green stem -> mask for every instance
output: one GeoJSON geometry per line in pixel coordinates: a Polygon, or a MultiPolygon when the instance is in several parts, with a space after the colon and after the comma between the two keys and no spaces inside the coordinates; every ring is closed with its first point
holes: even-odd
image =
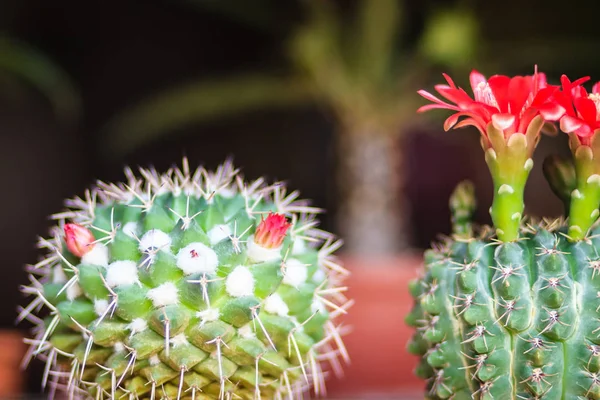
{"type": "Polygon", "coordinates": [[[524,134],[515,133],[506,138],[503,132],[494,127],[493,123],[488,124],[486,131],[487,136],[482,144],[486,150],[485,158],[489,168],[494,184],[494,197],[490,212],[498,239],[503,242],[510,242],[518,239],[521,220],[523,215],[524,207],[524,191],[527,179],[533,166],[533,161],[531,157],[539,139],[539,134],[544,123],[542,116],[537,116],[531,121],[524,134]]]}
{"type": "Polygon", "coordinates": [[[506,180],[493,177],[495,191],[490,213],[497,233],[498,239],[504,242],[509,242],[518,239],[520,224],[524,209],[524,203],[523,199],[524,191],[524,183],[514,181],[516,180],[506,180]]]}
{"type": "Polygon", "coordinates": [[[521,136],[511,141],[497,153],[492,149],[486,150],[486,161],[490,170],[494,185],[494,195],[490,212],[498,239],[503,242],[509,242],[518,239],[520,225],[524,209],[524,191],[529,172],[533,166],[533,162],[529,157],[523,142],[525,138],[521,136]]]}
{"type": "Polygon", "coordinates": [[[598,218],[599,214],[598,208],[600,204],[600,176],[595,165],[593,152],[591,148],[582,144],[574,150],[575,168],[577,179],[576,189],[571,194],[571,201],[569,215],[569,237],[574,241],[582,240],[586,237],[590,229],[598,218]]]}

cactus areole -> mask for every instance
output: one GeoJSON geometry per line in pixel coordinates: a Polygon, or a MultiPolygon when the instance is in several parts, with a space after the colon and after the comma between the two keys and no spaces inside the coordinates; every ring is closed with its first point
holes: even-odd
{"type": "Polygon", "coordinates": [[[259,399],[301,398],[308,389],[323,395],[326,370],[339,374],[341,362],[348,359],[336,320],[351,304],[345,297],[342,282],[347,274],[332,254],[342,243],[327,232],[318,229],[315,214],[320,212],[279,183],[268,187],[262,179],[246,183],[228,161],[213,172],[200,168],[191,172],[185,159],[182,168],[172,168],[162,175],[151,169],[140,169],[140,177],[126,169],[128,183],[109,184],[101,182],[83,197],[67,201],[67,210],[52,217],[59,222],[48,239],[40,239],[39,245],[47,254],[36,264],[28,267],[30,283],[21,289],[32,301],[20,310],[19,319],[35,324],[31,338],[25,341],[31,346],[25,362],[36,356],[45,363],[42,385],[52,393],[63,389],[70,397],[106,399],[259,399]]]}
{"type": "Polygon", "coordinates": [[[487,79],[475,70],[470,77],[474,99],[446,76],[447,83],[434,87],[443,100],[425,91],[418,92],[432,103],[421,107],[420,112],[438,108],[455,111],[445,122],[446,129],[472,125],[481,132],[481,142],[494,184],[494,197],[490,211],[494,227],[474,227],[471,220],[475,207],[474,188],[466,182],[459,185],[450,199],[454,233],[425,253],[425,266],[422,277],[409,285],[416,304],[405,320],[417,330],[408,346],[409,351],[421,357],[415,373],[427,381],[426,399],[555,399],[568,400],[600,398],[600,230],[597,226],[600,202],[600,88],[597,83],[589,94],[583,86],[588,78],[571,81],[563,75],[560,86],[548,85],[544,75],[536,71],[533,76],[494,76],[487,79]],[[533,166],[532,155],[542,130],[557,130],[556,125],[569,136],[572,161],[553,156],[544,161],[543,169],[552,189],[565,204],[566,218],[537,221],[523,217],[523,193],[528,175],[533,166]]]}

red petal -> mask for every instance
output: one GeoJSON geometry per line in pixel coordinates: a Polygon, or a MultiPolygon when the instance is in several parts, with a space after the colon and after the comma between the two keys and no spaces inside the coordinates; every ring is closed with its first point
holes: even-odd
{"type": "Polygon", "coordinates": [[[594,84],[592,89],[592,93],[596,94],[600,93],[600,82],[598,82],[594,84]]]}
{"type": "Polygon", "coordinates": [[[449,108],[442,105],[434,104],[428,104],[418,108],[416,112],[419,113],[421,113],[429,111],[435,109],[449,109],[449,108]]]}
{"type": "Polygon", "coordinates": [[[562,75],[561,78],[561,85],[564,91],[569,93],[571,89],[581,85],[591,79],[590,78],[589,76],[588,76],[580,78],[572,82],[569,79],[566,75],[562,75]]]}
{"type": "Polygon", "coordinates": [[[497,108],[490,106],[486,104],[477,102],[473,102],[468,106],[467,110],[470,112],[479,116],[488,122],[491,121],[491,115],[498,113],[497,108]]]}
{"type": "Polygon", "coordinates": [[[481,134],[485,135],[485,127],[480,123],[474,119],[472,118],[468,118],[461,121],[454,126],[454,129],[457,129],[462,128],[468,126],[472,126],[478,129],[481,134]]]}
{"type": "Polygon", "coordinates": [[[550,102],[536,107],[542,116],[546,121],[558,121],[565,113],[565,108],[558,104],[559,103],[550,102]]]}
{"type": "Polygon", "coordinates": [[[496,100],[500,112],[504,113],[508,112],[509,90],[509,86],[511,79],[507,76],[500,75],[496,75],[489,78],[488,82],[496,100]]]}
{"type": "Polygon", "coordinates": [[[581,116],[584,121],[588,123],[596,123],[596,107],[594,102],[586,97],[579,97],[574,99],[574,103],[575,107],[581,116]]]}
{"type": "Polygon", "coordinates": [[[515,115],[506,113],[498,113],[500,114],[496,114],[492,115],[492,122],[494,126],[498,129],[503,131],[511,127],[514,123],[516,118],[515,115]]]}
{"type": "Polygon", "coordinates": [[[577,117],[574,109],[573,106],[570,94],[566,94],[566,93],[562,91],[558,91],[553,94],[553,100],[564,108],[566,109],[565,114],[573,117],[577,117]]]}
{"type": "Polygon", "coordinates": [[[445,131],[452,129],[452,128],[458,121],[461,116],[461,113],[455,113],[446,119],[443,126],[445,131]]]}
{"type": "Polygon", "coordinates": [[[537,72],[534,76],[534,82],[536,85],[536,90],[540,90],[545,88],[548,86],[547,81],[546,74],[541,72],[537,72]]]}
{"type": "Polygon", "coordinates": [[[448,84],[451,88],[456,88],[456,86],[450,76],[445,73],[442,74],[446,80],[448,84]]]}
{"type": "Polygon", "coordinates": [[[579,97],[587,98],[588,96],[587,90],[584,87],[580,86],[576,86],[571,89],[571,93],[574,98],[581,98],[579,97]]]}
{"type": "Polygon", "coordinates": [[[582,137],[588,137],[592,135],[593,131],[588,125],[585,124],[583,125],[574,132],[579,136],[582,137]]]}
{"type": "Polygon", "coordinates": [[[531,104],[531,106],[535,106],[540,105],[547,101],[553,94],[557,92],[558,88],[557,86],[548,86],[539,90],[535,96],[531,104]]]}
{"type": "Polygon", "coordinates": [[[583,126],[583,121],[578,118],[565,115],[560,120],[560,128],[563,132],[568,133],[574,132],[575,131],[583,126]]]}
{"type": "MultiPolygon", "coordinates": [[[[419,90],[417,93],[426,99],[430,101],[440,105],[439,107],[430,107],[433,108],[442,108],[454,110],[459,110],[459,108],[454,105],[445,102],[436,97],[432,94],[424,90],[419,90]]],[[[426,110],[421,110],[424,111],[426,110]]]]}
{"type": "Polygon", "coordinates": [[[570,90],[571,86],[571,82],[567,76],[563,74],[560,79],[561,81],[561,85],[564,91],[565,90],[570,90]]]}
{"type": "Polygon", "coordinates": [[[474,101],[463,89],[456,89],[449,87],[445,85],[436,85],[435,88],[438,93],[445,98],[451,102],[457,104],[461,108],[463,108],[474,101]]]}
{"type": "Polygon", "coordinates": [[[516,76],[511,79],[510,80],[508,88],[509,94],[509,112],[516,114],[520,114],[527,100],[532,93],[532,82],[531,78],[518,76],[516,76]]]}
{"type": "Polygon", "coordinates": [[[573,87],[580,86],[584,83],[590,80],[591,78],[588,76],[586,76],[578,79],[571,83],[572,88],[573,87]]]}
{"type": "Polygon", "coordinates": [[[487,80],[484,75],[475,70],[471,70],[473,71],[470,74],[470,81],[471,87],[473,92],[475,92],[480,83],[487,83],[487,80]]]}
{"type": "Polygon", "coordinates": [[[538,110],[532,107],[527,108],[521,117],[517,127],[516,128],[516,132],[524,133],[534,117],[538,116],[538,110]]]}

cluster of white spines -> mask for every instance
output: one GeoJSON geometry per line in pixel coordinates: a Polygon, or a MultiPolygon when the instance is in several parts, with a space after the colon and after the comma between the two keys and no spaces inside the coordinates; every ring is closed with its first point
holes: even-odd
{"type": "MultiPolygon", "coordinates": [[[[291,217],[291,233],[294,245],[290,256],[286,255],[282,260],[283,283],[295,287],[307,281],[307,267],[292,256],[302,253],[307,245],[314,246],[324,242],[318,253],[318,270],[312,279],[323,283],[316,293],[312,308],[315,313],[327,306],[332,309],[331,319],[345,312],[353,303],[344,296],[345,287],[340,285],[348,273],[331,254],[340,247],[341,242],[328,233],[316,228],[317,222],[313,216],[321,210],[310,206],[303,200],[298,200],[298,192],[287,193],[284,185],[278,184],[266,186],[262,178],[247,185],[229,160],[212,173],[201,167],[191,174],[188,163],[184,158],[183,168],[173,168],[160,175],[153,169],[140,169],[141,178],[136,177],[130,169],[126,169],[127,183],[119,184],[99,182],[96,188],[86,192],[83,198],[78,197],[67,201],[68,210],[53,216],[60,224],[52,230],[52,237],[48,239],[39,238],[39,247],[47,250],[48,254],[36,264],[27,267],[30,277],[30,284],[21,290],[34,298],[28,306],[20,309],[19,320],[27,320],[36,325],[34,339],[27,339],[30,349],[24,363],[35,357],[46,360],[43,386],[50,382],[52,391],[62,388],[72,395],[85,393],[81,388],[99,386],[95,383],[82,381],[85,359],[81,364],[73,354],[67,354],[52,346],[48,339],[59,320],[57,311],[43,295],[43,283],[59,279],[70,301],[82,294],[77,281],[77,269],[62,256],[62,229],[66,219],[93,229],[96,205],[126,204],[137,198],[143,203],[143,208],[149,211],[156,196],[168,192],[211,201],[215,195],[229,197],[239,193],[245,198],[247,215],[255,218],[263,214],[253,210],[261,200],[272,201],[278,213],[291,217]],[[51,310],[52,321],[48,327],[36,314],[44,305],[51,310]],[[72,358],[71,368],[67,370],[57,363],[58,356],[72,358]],[[73,279],[67,280],[61,262],[74,273],[73,279]]],[[[336,374],[342,370],[338,358],[349,359],[341,338],[343,332],[330,321],[326,325],[326,337],[315,346],[301,367],[306,379],[294,385],[290,385],[286,372],[282,378],[283,386],[290,396],[313,387],[318,394],[324,390],[324,375],[319,364],[327,360],[336,374]]],[[[83,262],[106,268],[105,286],[113,295],[116,287],[140,284],[137,264],[132,261],[123,260],[110,263],[107,247],[119,227],[113,227],[106,242],[97,241],[92,249],[81,257],[83,262]]],[[[209,247],[200,242],[187,245],[176,254],[177,266],[187,275],[196,273],[213,274],[218,264],[217,254],[209,247]]],[[[138,240],[140,251],[151,256],[158,251],[170,252],[171,240],[169,235],[159,230],[150,230],[138,239],[139,225],[131,222],[122,227],[125,234],[138,240]]],[[[254,288],[254,279],[248,267],[240,264],[229,274],[225,282],[226,291],[233,297],[251,295],[254,288]]],[[[179,303],[177,287],[169,282],[150,290],[147,295],[156,308],[179,303]]],[[[270,249],[256,244],[251,236],[244,240],[248,248],[249,258],[256,262],[268,261],[280,259],[280,248],[270,249]]],[[[216,226],[207,233],[212,245],[228,238],[235,244],[242,241],[243,233],[238,236],[230,223],[216,226]]],[[[262,304],[265,311],[277,315],[286,316],[290,310],[278,294],[272,294],[262,304]]],[[[116,296],[114,301],[94,300],[94,310],[101,320],[115,309],[116,296]]],[[[206,293],[205,300],[209,308],[199,313],[201,324],[218,319],[219,311],[211,307],[206,293]]],[[[146,322],[138,317],[127,326],[131,336],[148,329],[146,322]]],[[[87,328],[77,324],[87,344],[86,357],[93,342],[93,335],[87,328]]],[[[238,330],[240,335],[253,336],[252,330],[247,326],[238,330]]],[[[110,394],[99,389],[100,396],[111,397],[116,389],[113,384],[110,394]]],[[[131,364],[135,363],[135,352],[131,351],[131,364]]],[[[167,340],[166,351],[175,342],[167,340]]],[[[260,319],[255,318],[267,336],[260,319]]],[[[188,215],[180,217],[186,223],[188,215]]],[[[303,326],[297,322],[297,330],[303,326]]],[[[278,392],[280,398],[284,392],[278,392]]],[[[124,375],[117,382],[123,381],[124,375]]]]}

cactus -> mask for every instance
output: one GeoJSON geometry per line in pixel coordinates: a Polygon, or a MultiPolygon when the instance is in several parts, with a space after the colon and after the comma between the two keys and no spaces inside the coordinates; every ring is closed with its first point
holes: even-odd
{"type": "Polygon", "coordinates": [[[265,185],[263,178],[247,184],[228,161],[212,173],[202,168],[190,172],[186,159],[181,169],[173,168],[161,175],[153,169],[141,169],[139,178],[127,168],[128,183],[98,183],[95,188],[66,203],[68,210],[53,216],[58,222],[49,239],[40,239],[39,244],[47,254],[36,264],[28,267],[30,283],[21,290],[34,299],[20,311],[19,320],[27,320],[35,324],[26,361],[36,356],[46,362],[42,385],[65,390],[72,396],[104,398],[278,399],[299,396],[311,387],[317,395],[324,394],[325,368],[339,372],[341,359],[349,358],[340,336],[345,332],[333,321],[349,307],[342,282],[347,274],[333,254],[342,242],[318,228],[315,216],[320,210],[299,199],[297,192],[287,193],[284,184],[265,185]]]}
{"type": "Polygon", "coordinates": [[[417,329],[408,346],[410,352],[421,357],[415,374],[427,380],[427,399],[600,399],[600,230],[597,226],[600,202],[600,158],[598,154],[600,109],[597,84],[589,95],[582,86],[587,77],[571,83],[564,75],[561,86],[548,85],[543,74],[524,77],[495,76],[487,79],[475,71],[471,75],[474,101],[447,76],[448,84],[435,86],[448,103],[422,90],[420,94],[435,103],[422,107],[421,111],[437,108],[446,108],[457,112],[446,120],[445,128],[473,125],[480,131],[482,144],[494,184],[494,199],[490,211],[494,227],[473,225],[472,219],[476,204],[473,187],[468,183],[460,183],[450,199],[453,233],[425,252],[423,276],[410,283],[410,291],[415,300],[415,306],[405,321],[417,329]],[[551,129],[555,121],[560,121],[560,129],[569,135],[573,162],[553,156],[544,162],[544,172],[553,190],[564,203],[568,218],[536,220],[532,218],[523,219],[523,193],[527,176],[533,165],[532,154],[543,128],[551,129]]]}

